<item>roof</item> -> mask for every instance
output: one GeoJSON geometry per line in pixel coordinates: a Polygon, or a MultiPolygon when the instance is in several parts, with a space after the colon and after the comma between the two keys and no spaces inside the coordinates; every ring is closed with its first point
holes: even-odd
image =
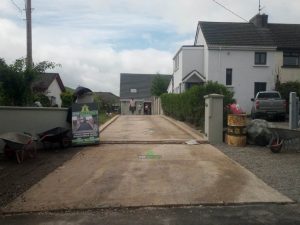
{"type": "Polygon", "coordinates": [[[221,22],[199,22],[196,37],[196,39],[199,31],[199,26],[203,33],[205,39],[208,45],[240,46],[274,46],[281,49],[290,48],[295,48],[300,49],[300,24],[282,24],[268,23],[266,27],[261,27],[257,26],[252,23],[243,23],[221,22]]]}
{"type": "MultiPolygon", "coordinates": [[[[138,74],[125,73],[121,73],[120,76],[120,98],[123,99],[128,99],[132,98],[137,99],[149,98],[152,96],[151,93],[151,88],[153,79],[159,74],[138,74]],[[135,93],[131,93],[130,89],[135,89],[138,91],[135,93]]],[[[172,75],[166,75],[160,74],[162,76],[166,78],[168,82],[169,83],[172,77],[172,75]]]]}
{"type": "Polygon", "coordinates": [[[37,78],[33,84],[33,89],[39,91],[46,91],[54,80],[56,79],[60,87],[61,91],[65,91],[65,88],[59,74],[57,73],[43,73],[38,75],[37,78]]]}
{"type": "Polygon", "coordinates": [[[195,75],[203,82],[207,81],[206,80],[206,79],[200,72],[196,70],[192,70],[192,71],[188,73],[188,74],[183,77],[182,81],[185,82],[189,80],[187,79],[189,79],[193,76],[195,75]]]}
{"type": "Polygon", "coordinates": [[[100,97],[103,100],[107,102],[114,103],[120,102],[119,101],[120,98],[112,93],[110,92],[94,92],[95,95],[100,97]]]}
{"type": "Polygon", "coordinates": [[[270,23],[272,24],[268,24],[268,26],[271,31],[278,48],[282,49],[289,48],[294,48],[300,49],[300,24],[274,24],[270,23]]]}

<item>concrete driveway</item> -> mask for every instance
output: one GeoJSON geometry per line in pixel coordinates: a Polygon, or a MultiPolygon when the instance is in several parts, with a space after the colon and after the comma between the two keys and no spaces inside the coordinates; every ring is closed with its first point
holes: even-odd
{"type": "Polygon", "coordinates": [[[155,142],[160,143],[181,143],[191,139],[197,139],[200,141],[204,141],[204,137],[200,134],[196,137],[188,128],[181,126],[175,126],[178,124],[171,123],[169,119],[162,116],[120,116],[117,120],[105,129],[100,138],[102,142],[111,143],[135,143],[142,142],[151,143],[155,142]]]}
{"type": "Polygon", "coordinates": [[[86,148],[62,166],[50,174],[2,210],[6,212],[17,212],[40,211],[67,209],[84,209],[114,207],[124,206],[129,207],[150,206],[197,205],[206,204],[213,205],[253,203],[267,203],[292,202],[291,200],[270,187],[247,170],[228,158],[216,148],[208,144],[193,145],[177,144],[166,144],[150,143],[151,139],[156,141],[161,136],[165,139],[190,139],[191,135],[162,117],[140,116],[133,116],[129,117],[120,117],[101,134],[103,139],[117,140],[116,131],[125,140],[146,138],[150,144],[108,144],[86,148]],[[148,129],[154,131],[147,134],[142,131],[148,129]],[[131,124],[131,129],[127,129],[127,124],[131,124]],[[156,133],[160,129],[160,136],[156,133]]]}

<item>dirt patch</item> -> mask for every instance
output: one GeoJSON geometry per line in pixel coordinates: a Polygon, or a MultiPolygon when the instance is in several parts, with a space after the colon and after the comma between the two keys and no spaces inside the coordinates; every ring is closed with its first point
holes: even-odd
{"type": "Polygon", "coordinates": [[[10,160],[2,155],[0,157],[0,208],[12,201],[46,176],[69,160],[77,153],[83,150],[83,148],[68,148],[70,149],[57,150],[53,149],[49,150],[40,150],[36,158],[34,159],[29,159],[25,160],[22,164],[17,164],[16,160],[10,160]]]}

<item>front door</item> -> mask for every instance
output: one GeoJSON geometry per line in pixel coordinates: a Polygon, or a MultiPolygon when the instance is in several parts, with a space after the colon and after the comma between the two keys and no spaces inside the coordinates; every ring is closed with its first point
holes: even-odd
{"type": "Polygon", "coordinates": [[[254,85],[254,96],[255,98],[257,93],[262,91],[266,91],[266,87],[267,83],[265,82],[255,82],[254,85]]]}
{"type": "Polygon", "coordinates": [[[144,114],[147,115],[151,115],[151,102],[145,102],[144,105],[144,114]]]}

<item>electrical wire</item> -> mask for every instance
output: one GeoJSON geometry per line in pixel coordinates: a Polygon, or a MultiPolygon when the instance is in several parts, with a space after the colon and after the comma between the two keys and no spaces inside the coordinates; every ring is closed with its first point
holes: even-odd
{"type": "Polygon", "coordinates": [[[20,7],[16,4],[14,0],[11,0],[11,2],[15,7],[22,15],[23,11],[21,8],[22,7],[20,7]]]}
{"type": "Polygon", "coordinates": [[[215,0],[211,0],[214,2],[228,11],[234,15],[247,22],[249,21],[240,16],[239,15],[228,8],[215,0]]]}

